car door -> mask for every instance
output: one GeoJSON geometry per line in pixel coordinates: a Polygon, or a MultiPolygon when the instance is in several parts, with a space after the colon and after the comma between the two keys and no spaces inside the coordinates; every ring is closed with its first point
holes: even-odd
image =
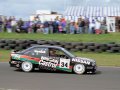
{"type": "Polygon", "coordinates": [[[63,51],[59,49],[50,48],[49,51],[49,57],[54,59],[58,61],[58,65],[56,67],[57,70],[59,70],[71,72],[70,60],[71,58],[63,51]],[[50,53],[50,50],[54,50],[55,53],[53,53],[57,55],[52,55],[51,57],[50,53]]]}
{"type": "Polygon", "coordinates": [[[42,55],[40,58],[39,65],[40,69],[43,69],[52,71],[56,71],[56,67],[58,64],[58,59],[57,61],[56,57],[50,57],[49,54],[49,49],[47,47],[46,54],[47,55],[42,55]]]}

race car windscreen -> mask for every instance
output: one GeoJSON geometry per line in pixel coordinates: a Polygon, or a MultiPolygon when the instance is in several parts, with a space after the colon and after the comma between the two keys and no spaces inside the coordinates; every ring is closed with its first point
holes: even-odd
{"type": "Polygon", "coordinates": [[[63,51],[68,55],[73,58],[74,57],[76,57],[71,53],[66,50],[67,49],[62,48],[63,51]]]}

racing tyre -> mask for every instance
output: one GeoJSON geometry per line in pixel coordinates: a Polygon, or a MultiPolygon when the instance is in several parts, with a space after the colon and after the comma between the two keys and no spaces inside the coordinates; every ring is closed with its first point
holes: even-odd
{"type": "Polygon", "coordinates": [[[74,65],[73,69],[74,73],[81,75],[82,74],[85,72],[85,66],[82,64],[77,64],[75,65],[74,65]]]}
{"type": "Polygon", "coordinates": [[[25,62],[22,63],[21,67],[24,72],[31,72],[33,69],[33,64],[30,62],[25,61],[25,62]]]}
{"type": "Polygon", "coordinates": [[[4,49],[6,50],[10,50],[11,49],[10,46],[5,46],[4,49]]]}

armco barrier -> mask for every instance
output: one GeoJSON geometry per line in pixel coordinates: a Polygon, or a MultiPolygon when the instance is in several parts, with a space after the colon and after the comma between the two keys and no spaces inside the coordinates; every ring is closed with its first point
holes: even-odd
{"type": "Polygon", "coordinates": [[[103,52],[116,53],[120,53],[120,44],[117,44],[113,42],[114,43],[108,43],[104,44],[98,43],[88,42],[90,43],[75,42],[66,42],[54,41],[50,40],[52,41],[42,40],[24,40],[8,39],[0,39],[0,47],[1,49],[10,50],[14,49],[16,50],[20,50],[25,49],[33,45],[51,45],[60,46],[69,50],[73,51],[77,51],[90,52],[100,52],[98,53],[103,52]]]}

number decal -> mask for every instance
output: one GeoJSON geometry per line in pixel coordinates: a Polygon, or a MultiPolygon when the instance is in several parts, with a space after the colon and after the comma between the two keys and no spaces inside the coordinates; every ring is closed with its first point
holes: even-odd
{"type": "Polygon", "coordinates": [[[70,59],[65,59],[62,58],[60,59],[60,63],[59,67],[62,68],[69,68],[70,64],[70,59]]]}
{"type": "Polygon", "coordinates": [[[61,67],[64,67],[64,62],[61,62],[61,67]]]}
{"type": "Polygon", "coordinates": [[[61,67],[68,67],[68,63],[66,62],[61,62],[61,67]]]}
{"type": "Polygon", "coordinates": [[[68,67],[68,63],[66,63],[65,66],[68,67]]]}

